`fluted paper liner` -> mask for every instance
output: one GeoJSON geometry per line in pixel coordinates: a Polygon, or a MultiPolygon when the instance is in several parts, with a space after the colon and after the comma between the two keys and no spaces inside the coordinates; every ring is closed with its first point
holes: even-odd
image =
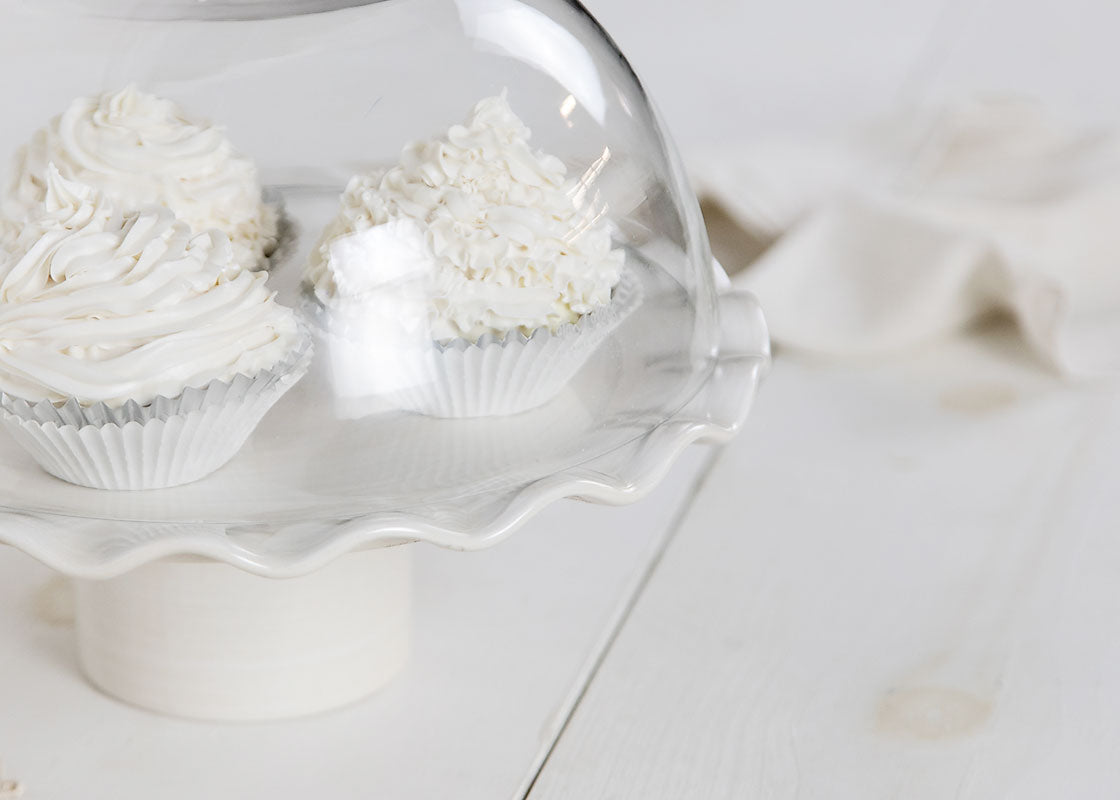
{"type": "Polygon", "coordinates": [[[553,331],[541,327],[528,336],[514,331],[501,338],[489,334],[472,343],[464,339],[428,344],[411,352],[399,352],[381,342],[368,343],[342,323],[342,332],[318,331],[327,345],[329,358],[341,364],[330,376],[336,395],[337,412],[349,417],[396,408],[444,418],[458,418],[509,415],[539,407],[557,396],[602,343],[639,305],[642,297],[640,277],[628,268],[612,292],[611,303],[553,331]]]}
{"type": "Polygon", "coordinates": [[[235,455],[272,405],[306,373],[312,354],[311,337],[302,329],[299,342],[280,363],[253,376],[239,375],[228,381],[213,381],[201,388],[188,388],[176,397],[159,397],[143,405],[130,401],[116,408],[100,403],[84,406],[73,399],[58,407],[46,400],[33,404],[0,391],[0,422],[48,473],[72,483],[98,489],[127,490],[165,488],[196,481],[221,467],[235,455]]]}

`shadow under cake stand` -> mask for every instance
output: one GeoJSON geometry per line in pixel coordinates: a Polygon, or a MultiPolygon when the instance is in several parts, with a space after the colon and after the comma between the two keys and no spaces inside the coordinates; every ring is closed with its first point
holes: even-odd
{"type": "MultiPolygon", "coordinates": [[[[459,550],[483,549],[501,541],[546,505],[563,497],[616,504],[634,501],[653,489],[685,446],[695,441],[723,442],[740,430],[769,359],[769,339],[759,306],[751,294],[730,292],[718,297],[719,350],[698,361],[696,354],[614,347],[608,340],[560,397],[540,409],[505,418],[442,420],[397,411],[324,425],[324,384],[306,378],[277,404],[233,461],[202,481],[170,490],[106,492],[72,486],[45,474],[6,436],[0,443],[0,539],[74,579],[79,661],[90,682],[126,702],[167,714],[194,718],[251,720],[305,715],[351,703],[378,689],[403,668],[410,645],[411,543],[424,542],[459,550]]],[[[650,302],[624,324],[637,327],[630,340],[655,342],[665,310],[650,302]]]]}

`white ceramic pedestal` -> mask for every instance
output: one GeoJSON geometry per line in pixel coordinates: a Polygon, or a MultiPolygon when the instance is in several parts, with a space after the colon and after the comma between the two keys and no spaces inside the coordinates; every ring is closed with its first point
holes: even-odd
{"type": "Polygon", "coordinates": [[[411,547],[406,545],[356,551],[307,576],[288,579],[264,579],[223,563],[190,558],[162,560],[105,581],[75,580],[75,590],[79,659],[88,679],[105,692],[137,706],[172,715],[207,719],[258,720],[306,715],[352,703],[379,689],[403,668],[409,649],[411,618],[411,547]]]}

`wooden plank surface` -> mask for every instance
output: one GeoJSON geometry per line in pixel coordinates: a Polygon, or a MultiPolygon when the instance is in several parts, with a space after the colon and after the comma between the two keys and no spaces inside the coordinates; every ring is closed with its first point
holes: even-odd
{"type": "Polygon", "coordinates": [[[877,365],[826,365],[780,357],[744,436],[729,446],[711,474],[529,794],[530,800],[706,798],[853,798],[1099,798],[1120,796],[1120,641],[1111,631],[1120,614],[1120,541],[1115,534],[1120,512],[1120,385],[1069,388],[1020,355],[1006,329],[877,365]]]}
{"type": "Polygon", "coordinates": [[[656,494],[633,506],[614,508],[570,502],[557,503],[499,548],[470,555],[417,545],[417,618],[414,656],[404,675],[368,701],[341,711],[292,722],[239,725],[179,721],[133,709],[96,693],[77,674],[66,611],[48,591],[52,573],[16,551],[0,547],[0,755],[9,777],[23,781],[28,800],[209,800],[306,797],[339,800],[456,798],[462,800],[518,797],[552,742],[603,643],[712,451],[698,446],[688,451],[656,494]]]}

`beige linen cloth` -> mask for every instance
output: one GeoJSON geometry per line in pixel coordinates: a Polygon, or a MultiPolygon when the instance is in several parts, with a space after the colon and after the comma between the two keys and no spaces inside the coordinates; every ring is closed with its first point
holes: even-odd
{"type": "Polygon", "coordinates": [[[865,130],[843,142],[770,141],[729,154],[716,154],[693,162],[693,175],[700,195],[719,204],[745,231],[778,241],[734,281],[759,295],[776,342],[817,353],[865,355],[895,351],[945,335],[994,309],[1012,313],[1026,342],[1053,368],[1069,376],[1088,377],[1120,373],[1120,133],[1074,131],[1027,101],[991,100],[970,102],[930,114],[908,114],[865,130]]]}

